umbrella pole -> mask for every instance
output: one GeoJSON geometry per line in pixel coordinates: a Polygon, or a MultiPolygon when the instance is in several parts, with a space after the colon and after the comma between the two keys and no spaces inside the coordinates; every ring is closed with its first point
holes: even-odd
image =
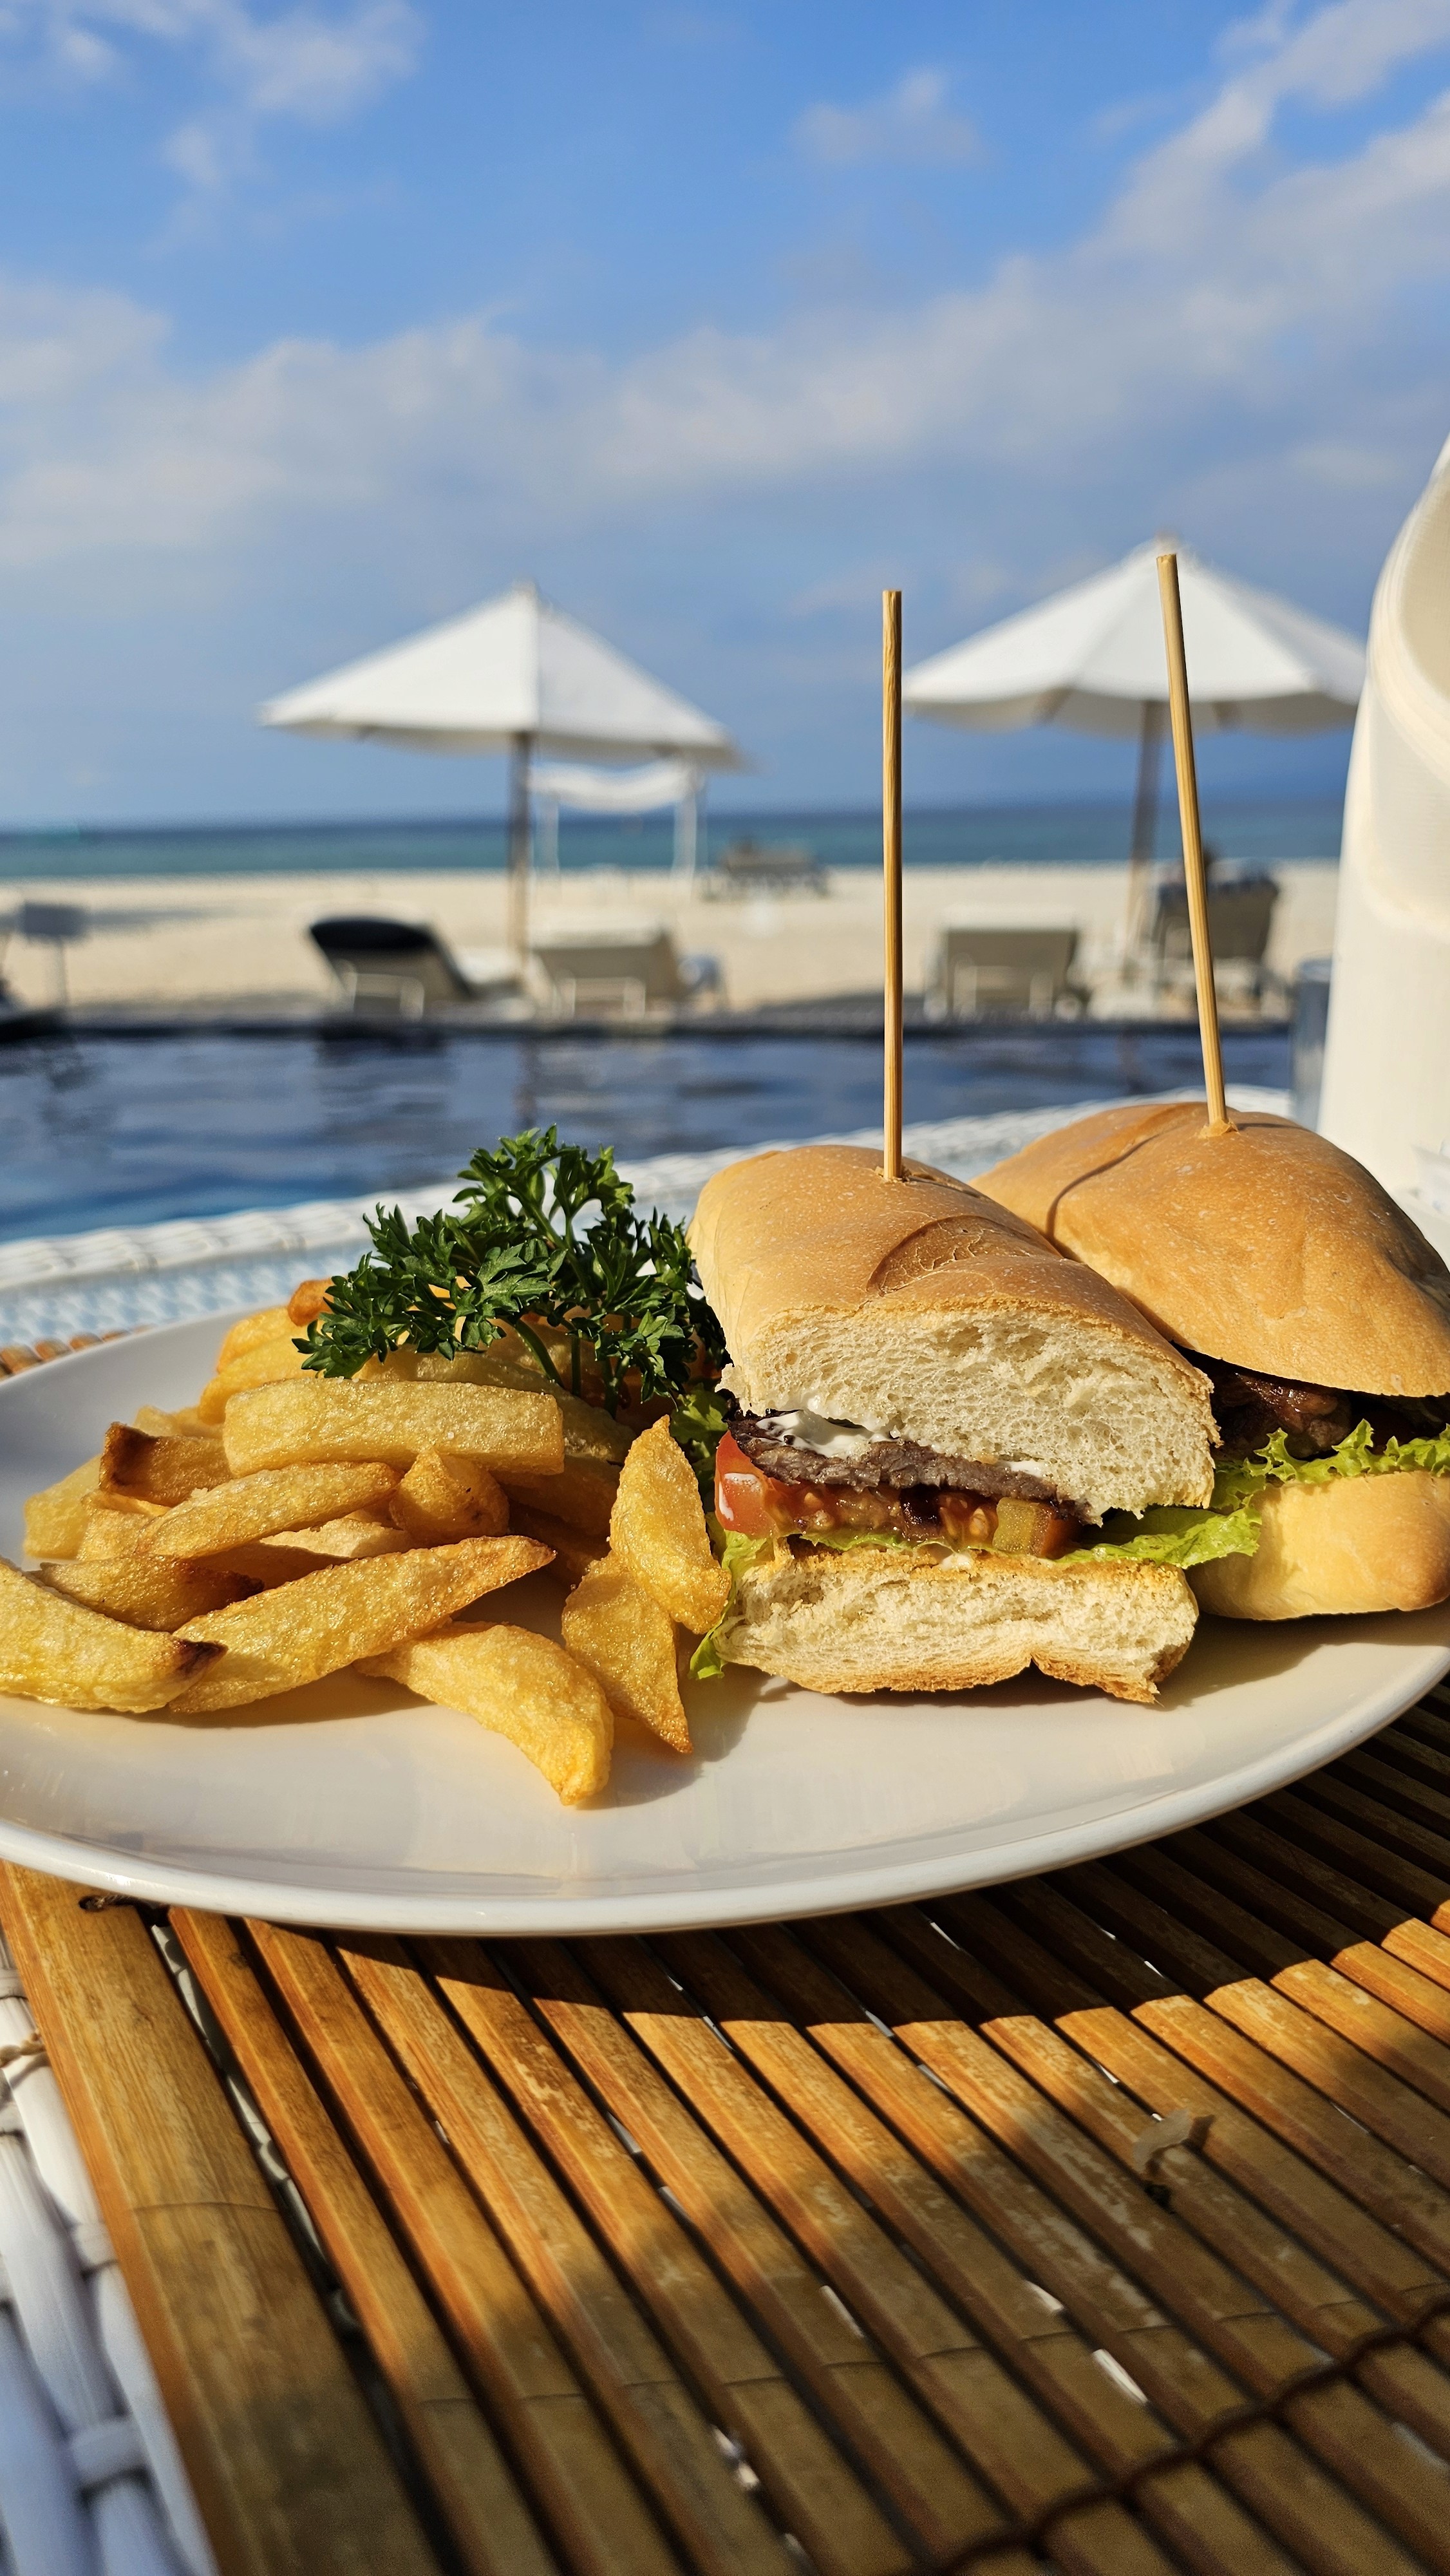
{"type": "Polygon", "coordinates": [[[530,795],[529,779],[532,738],[525,733],[513,736],[511,759],[508,840],[508,944],[521,965],[527,963],[529,923],[530,795]]]}
{"type": "Polygon", "coordinates": [[[1130,843],[1124,953],[1125,964],[1130,964],[1144,934],[1147,889],[1154,856],[1161,767],[1161,748],[1166,726],[1167,709],[1162,701],[1145,700],[1142,707],[1137,778],[1130,843]]]}
{"type": "Polygon", "coordinates": [[[1225,1098],[1214,969],[1203,857],[1193,735],[1176,552],[1167,551],[1157,557],[1170,693],[1170,706],[1186,884],[1209,1120],[1208,1134],[1223,1135],[1235,1132],[1225,1098]]]}
{"type": "Polygon", "coordinates": [[[884,886],[884,1062],[883,1177],[891,1182],[902,1179],[903,1061],[901,694],[902,593],[883,591],[883,864],[884,886]]]}

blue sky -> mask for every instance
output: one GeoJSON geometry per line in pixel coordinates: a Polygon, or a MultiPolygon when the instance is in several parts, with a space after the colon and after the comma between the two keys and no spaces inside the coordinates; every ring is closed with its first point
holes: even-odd
{"type": "MultiPolygon", "coordinates": [[[[0,0],[0,823],[492,810],[503,793],[499,766],[280,739],[255,730],[256,700],[527,575],[734,728],[761,765],[730,802],[853,804],[874,792],[877,593],[903,585],[911,660],[1173,528],[1223,566],[1362,630],[1379,562],[1450,428],[1450,0],[1278,0],[1251,17],[1203,0],[922,0],[512,8],[477,0],[0,0]]],[[[967,736],[910,728],[907,793],[923,802],[1126,792],[1124,751],[1065,735],[967,736]]],[[[1206,744],[1205,784],[1288,791],[1335,784],[1346,745],[1206,744]]]]}

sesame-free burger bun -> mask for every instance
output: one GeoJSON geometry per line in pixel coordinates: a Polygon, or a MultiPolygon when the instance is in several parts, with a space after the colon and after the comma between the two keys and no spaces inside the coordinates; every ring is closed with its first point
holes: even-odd
{"type": "Polygon", "coordinates": [[[752,1666],[826,1694],[965,1690],[1004,1681],[1033,1664],[1046,1675],[1148,1705],[1191,1641],[1198,1609],[1186,1577],[1175,1568],[1129,1562],[1068,1564],[974,1549],[944,1560],[930,1548],[863,1546],[840,1552],[813,1545],[796,1552],[783,1545],[740,1571],[717,1641],[726,1662],[752,1666]]]}
{"type": "Polygon", "coordinates": [[[1450,1270],[1419,1230],[1363,1167],[1327,1140],[1287,1120],[1261,1112],[1240,1113],[1234,1134],[1209,1136],[1204,1103],[1110,1109],[1057,1130],[982,1176],[977,1187],[1132,1298],[1169,1339],[1193,1351],[1258,1372],[1316,1385],[1405,1397],[1436,1397],[1450,1392],[1450,1270]]]}
{"type": "Polygon", "coordinates": [[[734,1164],[705,1184],[689,1236],[706,1293],[721,1322],[732,1361],[723,1381],[751,1414],[807,1409],[959,1458],[995,1463],[1038,1477],[1096,1518],[1108,1509],[1207,1503],[1212,1490],[1210,1386],[1106,1280],[1055,1250],[1037,1229],[978,1191],[922,1164],[907,1163],[902,1181],[885,1181],[877,1154],[866,1148],[830,1144],[762,1154],[734,1164]]]}
{"type": "Polygon", "coordinates": [[[1194,1569],[1190,1579],[1203,1610],[1218,1615],[1263,1622],[1326,1615],[1426,1609],[1450,1596],[1450,1477],[1416,1469],[1385,1474],[1339,1477],[1319,1486],[1298,1482],[1266,1486],[1261,1499],[1261,1534],[1255,1555],[1225,1557],[1194,1569]]]}

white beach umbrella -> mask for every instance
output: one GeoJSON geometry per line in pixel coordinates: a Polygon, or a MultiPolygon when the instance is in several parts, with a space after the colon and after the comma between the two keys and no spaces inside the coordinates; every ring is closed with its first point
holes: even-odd
{"type": "MultiPolygon", "coordinates": [[[[1140,758],[1131,855],[1135,876],[1151,859],[1160,749],[1167,727],[1167,677],[1156,563],[1160,541],[1137,548],[1118,564],[916,666],[903,679],[903,704],[919,717],[970,730],[1009,730],[1051,722],[1096,735],[1139,738],[1140,758]]],[[[1271,734],[1301,734],[1352,724],[1364,678],[1364,648],[1352,635],[1213,569],[1180,546],[1179,569],[1194,728],[1201,733],[1240,728],[1271,734]]]]}
{"type": "Polygon", "coordinates": [[[541,597],[533,583],[520,583],[493,601],[266,702],[258,711],[263,724],[331,739],[368,740],[419,751],[512,755],[509,852],[515,946],[523,943],[523,895],[528,843],[529,762],[535,751],[611,762],[683,756],[700,770],[744,767],[743,757],[725,729],[541,597]]]}

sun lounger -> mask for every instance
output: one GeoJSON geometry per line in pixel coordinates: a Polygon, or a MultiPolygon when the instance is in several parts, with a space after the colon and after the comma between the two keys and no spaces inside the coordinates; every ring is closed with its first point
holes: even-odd
{"type": "Polygon", "coordinates": [[[747,836],[725,848],[702,887],[708,895],[731,895],[758,892],[806,892],[824,896],[830,889],[827,871],[816,853],[803,844],[761,844],[747,836]]]}
{"type": "Polygon", "coordinates": [[[1087,1000],[1085,989],[1071,977],[1079,938],[1075,929],[993,928],[947,925],[942,929],[928,987],[927,1007],[931,1017],[968,1019],[989,1016],[1052,1016],[1066,1003],[1076,1011],[1087,1000]]]}
{"type": "MultiPolygon", "coordinates": [[[[1209,926],[1217,977],[1230,993],[1242,991],[1261,1004],[1267,993],[1282,990],[1280,979],[1264,963],[1279,891],[1276,881],[1264,875],[1210,883],[1207,895],[1209,926]]],[[[1186,890],[1180,879],[1159,886],[1149,936],[1149,972],[1155,991],[1190,986],[1194,976],[1186,890]]]]}
{"type": "Polygon", "coordinates": [[[537,942],[531,952],[547,986],[547,1006],[560,1017],[613,1016],[640,1018],[660,1009],[721,996],[723,989],[718,961],[712,957],[680,957],[668,929],[655,925],[631,929],[591,931],[537,942]]]}
{"type": "Polygon", "coordinates": [[[429,926],[369,917],[337,917],[311,924],[310,935],[336,977],[349,1011],[357,1011],[360,1003],[390,1004],[402,1018],[421,1018],[437,1008],[502,996],[517,984],[517,972],[502,951],[456,956],[429,926]],[[464,969],[474,963],[479,970],[472,975],[464,969]]]}

